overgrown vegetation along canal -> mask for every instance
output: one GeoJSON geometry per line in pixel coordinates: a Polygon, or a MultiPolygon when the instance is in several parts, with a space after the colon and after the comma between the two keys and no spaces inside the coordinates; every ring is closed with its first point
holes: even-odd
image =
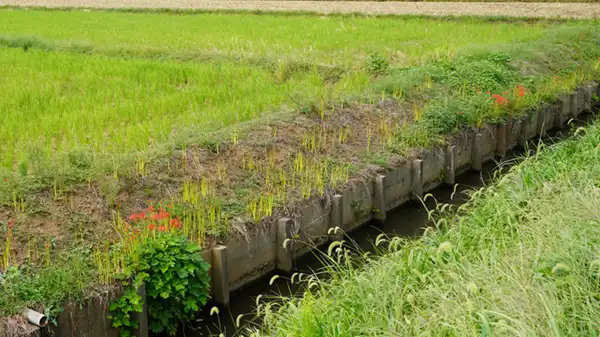
{"type": "MultiPolygon", "coordinates": [[[[28,305],[55,315],[65,300],[80,297],[123,276],[122,272],[148,271],[138,257],[160,237],[176,233],[205,248],[271,225],[292,206],[339,191],[347,182],[420,156],[417,150],[443,144],[455,131],[517,117],[598,76],[600,51],[596,22],[540,22],[493,23],[483,20],[435,20],[419,18],[330,17],[233,14],[172,15],[152,13],[58,12],[2,10],[0,64],[6,65],[0,110],[6,118],[0,138],[0,268],[2,272],[0,316],[17,314],[28,305]],[[199,17],[229,31],[230,40],[201,33],[198,46],[190,42],[198,31],[199,17]],[[268,21],[271,27],[295,27],[295,34],[277,29],[245,29],[268,21]],[[173,39],[156,39],[156,27],[174,30],[165,34],[173,39]],[[374,31],[396,32],[381,39],[370,39],[374,31]],[[59,22],[75,17],[67,30],[59,22]],[[280,44],[281,36],[293,36],[288,44],[280,44]],[[131,30],[131,21],[144,28],[131,30]],[[79,36],[81,26],[92,27],[79,36]],[[305,48],[304,41],[318,41],[305,48]],[[444,36],[433,44],[432,36],[444,36]],[[339,42],[357,40],[355,45],[339,42]]],[[[150,292],[158,302],[163,293],[150,292]]],[[[205,270],[200,262],[190,270],[205,270]]],[[[206,292],[204,279],[198,286],[206,292]]],[[[193,304],[185,310],[199,310],[193,304]]]]}
{"type": "Polygon", "coordinates": [[[548,146],[513,168],[491,186],[473,193],[469,203],[459,208],[457,215],[444,215],[449,211],[440,204],[436,212],[436,229],[426,232],[422,239],[380,238],[379,243],[392,248],[384,255],[372,258],[360,269],[349,268],[352,257],[345,256],[346,248],[339,251],[340,261],[329,282],[321,282],[315,277],[311,277],[315,293],[305,293],[303,298],[290,300],[282,307],[260,307],[265,319],[261,336],[388,336],[405,335],[460,336],[485,335],[522,336],[596,336],[600,328],[600,208],[600,124],[576,130],[577,136],[564,142],[548,146]]]}

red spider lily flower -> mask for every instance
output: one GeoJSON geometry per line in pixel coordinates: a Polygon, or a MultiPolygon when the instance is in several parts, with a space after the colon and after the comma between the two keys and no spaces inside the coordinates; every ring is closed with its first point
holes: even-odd
{"type": "Polygon", "coordinates": [[[181,226],[180,220],[176,218],[170,221],[170,224],[171,228],[179,229],[181,226]]]}
{"type": "Polygon", "coordinates": [[[159,220],[163,220],[169,218],[169,213],[167,212],[163,209],[161,209],[161,210],[158,214],[158,216],[159,220]]]}
{"type": "Polygon", "coordinates": [[[12,219],[9,219],[7,225],[8,229],[11,229],[13,226],[15,221],[14,218],[10,218],[12,219]]]}
{"type": "Polygon", "coordinates": [[[150,217],[151,220],[155,221],[160,220],[160,217],[158,213],[152,213],[150,217]]]}
{"type": "Polygon", "coordinates": [[[499,105],[506,105],[508,103],[505,97],[501,95],[497,94],[493,94],[491,98],[495,99],[495,103],[499,105]]]}
{"type": "Polygon", "coordinates": [[[152,205],[148,207],[147,210],[149,212],[153,212],[155,211],[155,207],[152,205]]]}
{"type": "Polygon", "coordinates": [[[156,225],[152,223],[149,225],[148,224],[148,229],[152,231],[156,229],[156,225]]]}
{"type": "Polygon", "coordinates": [[[522,97],[526,95],[526,92],[527,90],[524,86],[520,85],[517,88],[519,98],[520,97],[522,97]]]}
{"type": "Polygon", "coordinates": [[[159,226],[159,231],[162,232],[166,231],[167,229],[167,227],[165,226],[161,226],[163,225],[159,226]]]}

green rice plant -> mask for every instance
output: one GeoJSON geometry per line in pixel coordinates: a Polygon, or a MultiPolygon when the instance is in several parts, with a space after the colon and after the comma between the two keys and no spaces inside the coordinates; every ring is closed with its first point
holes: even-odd
{"type": "MultiPolygon", "coordinates": [[[[479,19],[441,20],[426,18],[359,17],[330,16],[318,18],[310,15],[291,15],[239,13],[204,13],[171,15],[167,13],[127,13],[109,12],[10,10],[0,10],[0,44],[22,48],[26,45],[35,48],[83,53],[100,53],[117,56],[159,58],[211,60],[247,58],[256,58],[255,63],[265,65],[287,76],[295,70],[292,65],[318,64],[346,68],[361,66],[375,53],[386,59],[391,66],[420,64],[431,58],[449,54],[476,41],[481,45],[511,42],[518,38],[526,41],[538,38],[553,23],[535,22],[530,23],[488,22],[479,19]]],[[[328,67],[324,67],[324,72],[336,73],[328,67]]]]}
{"type": "MultiPolygon", "coordinates": [[[[0,62],[12,64],[2,84],[4,97],[0,109],[5,119],[4,130],[0,135],[0,152],[3,164],[0,170],[2,176],[13,177],[17,173],[23,178],[42,175],[51,177],[63,172],[72,181],[88,176],[95,178],[104,173],[111,173],[118,182],[121,175],[131,171],[145,176],[150,158],[198,140],[201,136],[225,126],[230,120],[244,122],[293,104],[290,95],[306,88],[318,96],[320,92],[333,92],[333,97],[343,92],[361,91],[367,83],[351,82],[350,77],[331,83],[313,70],[293,74],[282,84],[273,83],[267,70],[244,63],[227,63],[216,66],[208,63],[169,63],[152,60],[127,60],[90,55],[85,56],[54,52],[31,51],[27,52],[3,48],[0,52],[0,62]],[[86,158],[84,165],[79,161],[75,157],[86,158]]],[[[57,190],[65,188],[57,185],[57,190]]]]}

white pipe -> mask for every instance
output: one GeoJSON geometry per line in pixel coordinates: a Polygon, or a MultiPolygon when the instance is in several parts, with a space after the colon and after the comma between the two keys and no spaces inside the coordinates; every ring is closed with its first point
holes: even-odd
{"type": "Polygon", "coordinates": [[[26,309],[25,313],[30,323],[42,328],[46,326],[48,323],[48,318],[44,315],[38,312],[28,308],[29,309],[26,309]]]}

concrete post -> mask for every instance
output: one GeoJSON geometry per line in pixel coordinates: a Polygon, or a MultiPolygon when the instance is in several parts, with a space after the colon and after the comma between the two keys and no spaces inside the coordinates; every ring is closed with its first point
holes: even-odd
{"type": "Polygon", "coordinates": [[[537,134],[541,137],[545,135],[550,130],[553,125],[554,118],[548,118],[548,115],[553,112],[551,106],[546,105],[541,107],[535,112],[537,116],[538,125],[537,126],[537,134]]]}
{"type": "Polygon", "coordinates": [[[592,104],[592,96],[593,96],[595,92],[595,88],[594,84],[588,84],[584,86],[585,94],[585,98],[583,106],[583,111],[586,112],[591,112],[592,104]]]}
{"type": "Polygon", "coordinates": [[[570,96],[566,94],[563,94],[559,99],[560,104],[559,102],[560,107],[559,111],[556,116],[554,126],[557,128],[562,128],[564,124],[566,124],[568,117],[570,114],[570,96]]]}
{"type": "Polygon", "coordinates": [[[526,146],[529,139],[528,137],[529,133],[529,126],[531,122],[530,118],[528,116],[523,119],[522,118],[522,123],[521,132],[519,138],[519,145],[524,148],[526,146]]]}
{"type": "Polygon", "coordinates": [[[423,169],[423,160],[419,159],[415,159],[412,163],[412,191],[411,200],[417,200],[423,197],[424,195],[423,169]]]}
{"type": "Polygon", "coordinates": [[[507,140],[509,129],[507,124],[505,123],[504,123],[497,126],[496,139],[497,140],[496,147],[496,156],[499,157],[503,157],[506,155],[507,149],[507,140]]]}
{"type": "Polygon", "coordinates": [[[343,216],[342,201],[343,195],[337,194],[332,196],[332,201],[330,217],[330,227],[329,234],[330,240],[335,241],[341,241],[344,235],[341,230],[343,227],[343,216]],[[339,227],[338,233],[334,233],[334,228],[339,227]]]}
{"type": "Polygon", "coordinates": [[[573,92],[569,94],[570,98],[570,117],[572,118],[576,118],[578,115],[578,96],[577,92],[573,92]]]}
{"type": "Polygon", "coordinates": [[[277,268],[282,271],[286,272],[290,272],[294,270],[294,263],[293,258],[294,246],[295,224],[293,220],[288,218],[280,218],[277,223],[277,268]]]}
{"type": "Polygon", "coordinates": [[[456,145],[449,144],[445,149],[444,171],[443,182],[448,185],[455,185],[455,171],[456,145]]]}
{"type": "Polygon", "coordinates": [[[138,289],[138,293],[141,297],[141,300],[143,304],[143,308],[142,312],[138,312],[134,314],[136,319],[138,323],[138,327],[134,333],[136,337],[149,337],[148,326],[148,310],[146,294],[146,288],[143,282],[138,289]]]}
{"type": "Polygon", "coordinates": [[[229,305],[230,295],[229,282],[227,272],[228,268],[227,267],[227,247],[222,245],[216,245],[212,250],[212,294],[214,299],[220,304],[226,307],[229,305]]]}
{"type": "Polygon", "coordinates": [[[386,220],[386,215],[384,189],[383,183],[385,176],[379,174],[374,181],[373,206],[375,208],[374,212],[373,217],[376,221],[383,222],[386,220]]]}
{"type": "Polygon", "coordinates": [[[479,131],[474,135],[473,146],[473,151],[471,164],[471,168],[476,171],[480,171],[482,170],[483,160],[483,135],[479,131]]]}

